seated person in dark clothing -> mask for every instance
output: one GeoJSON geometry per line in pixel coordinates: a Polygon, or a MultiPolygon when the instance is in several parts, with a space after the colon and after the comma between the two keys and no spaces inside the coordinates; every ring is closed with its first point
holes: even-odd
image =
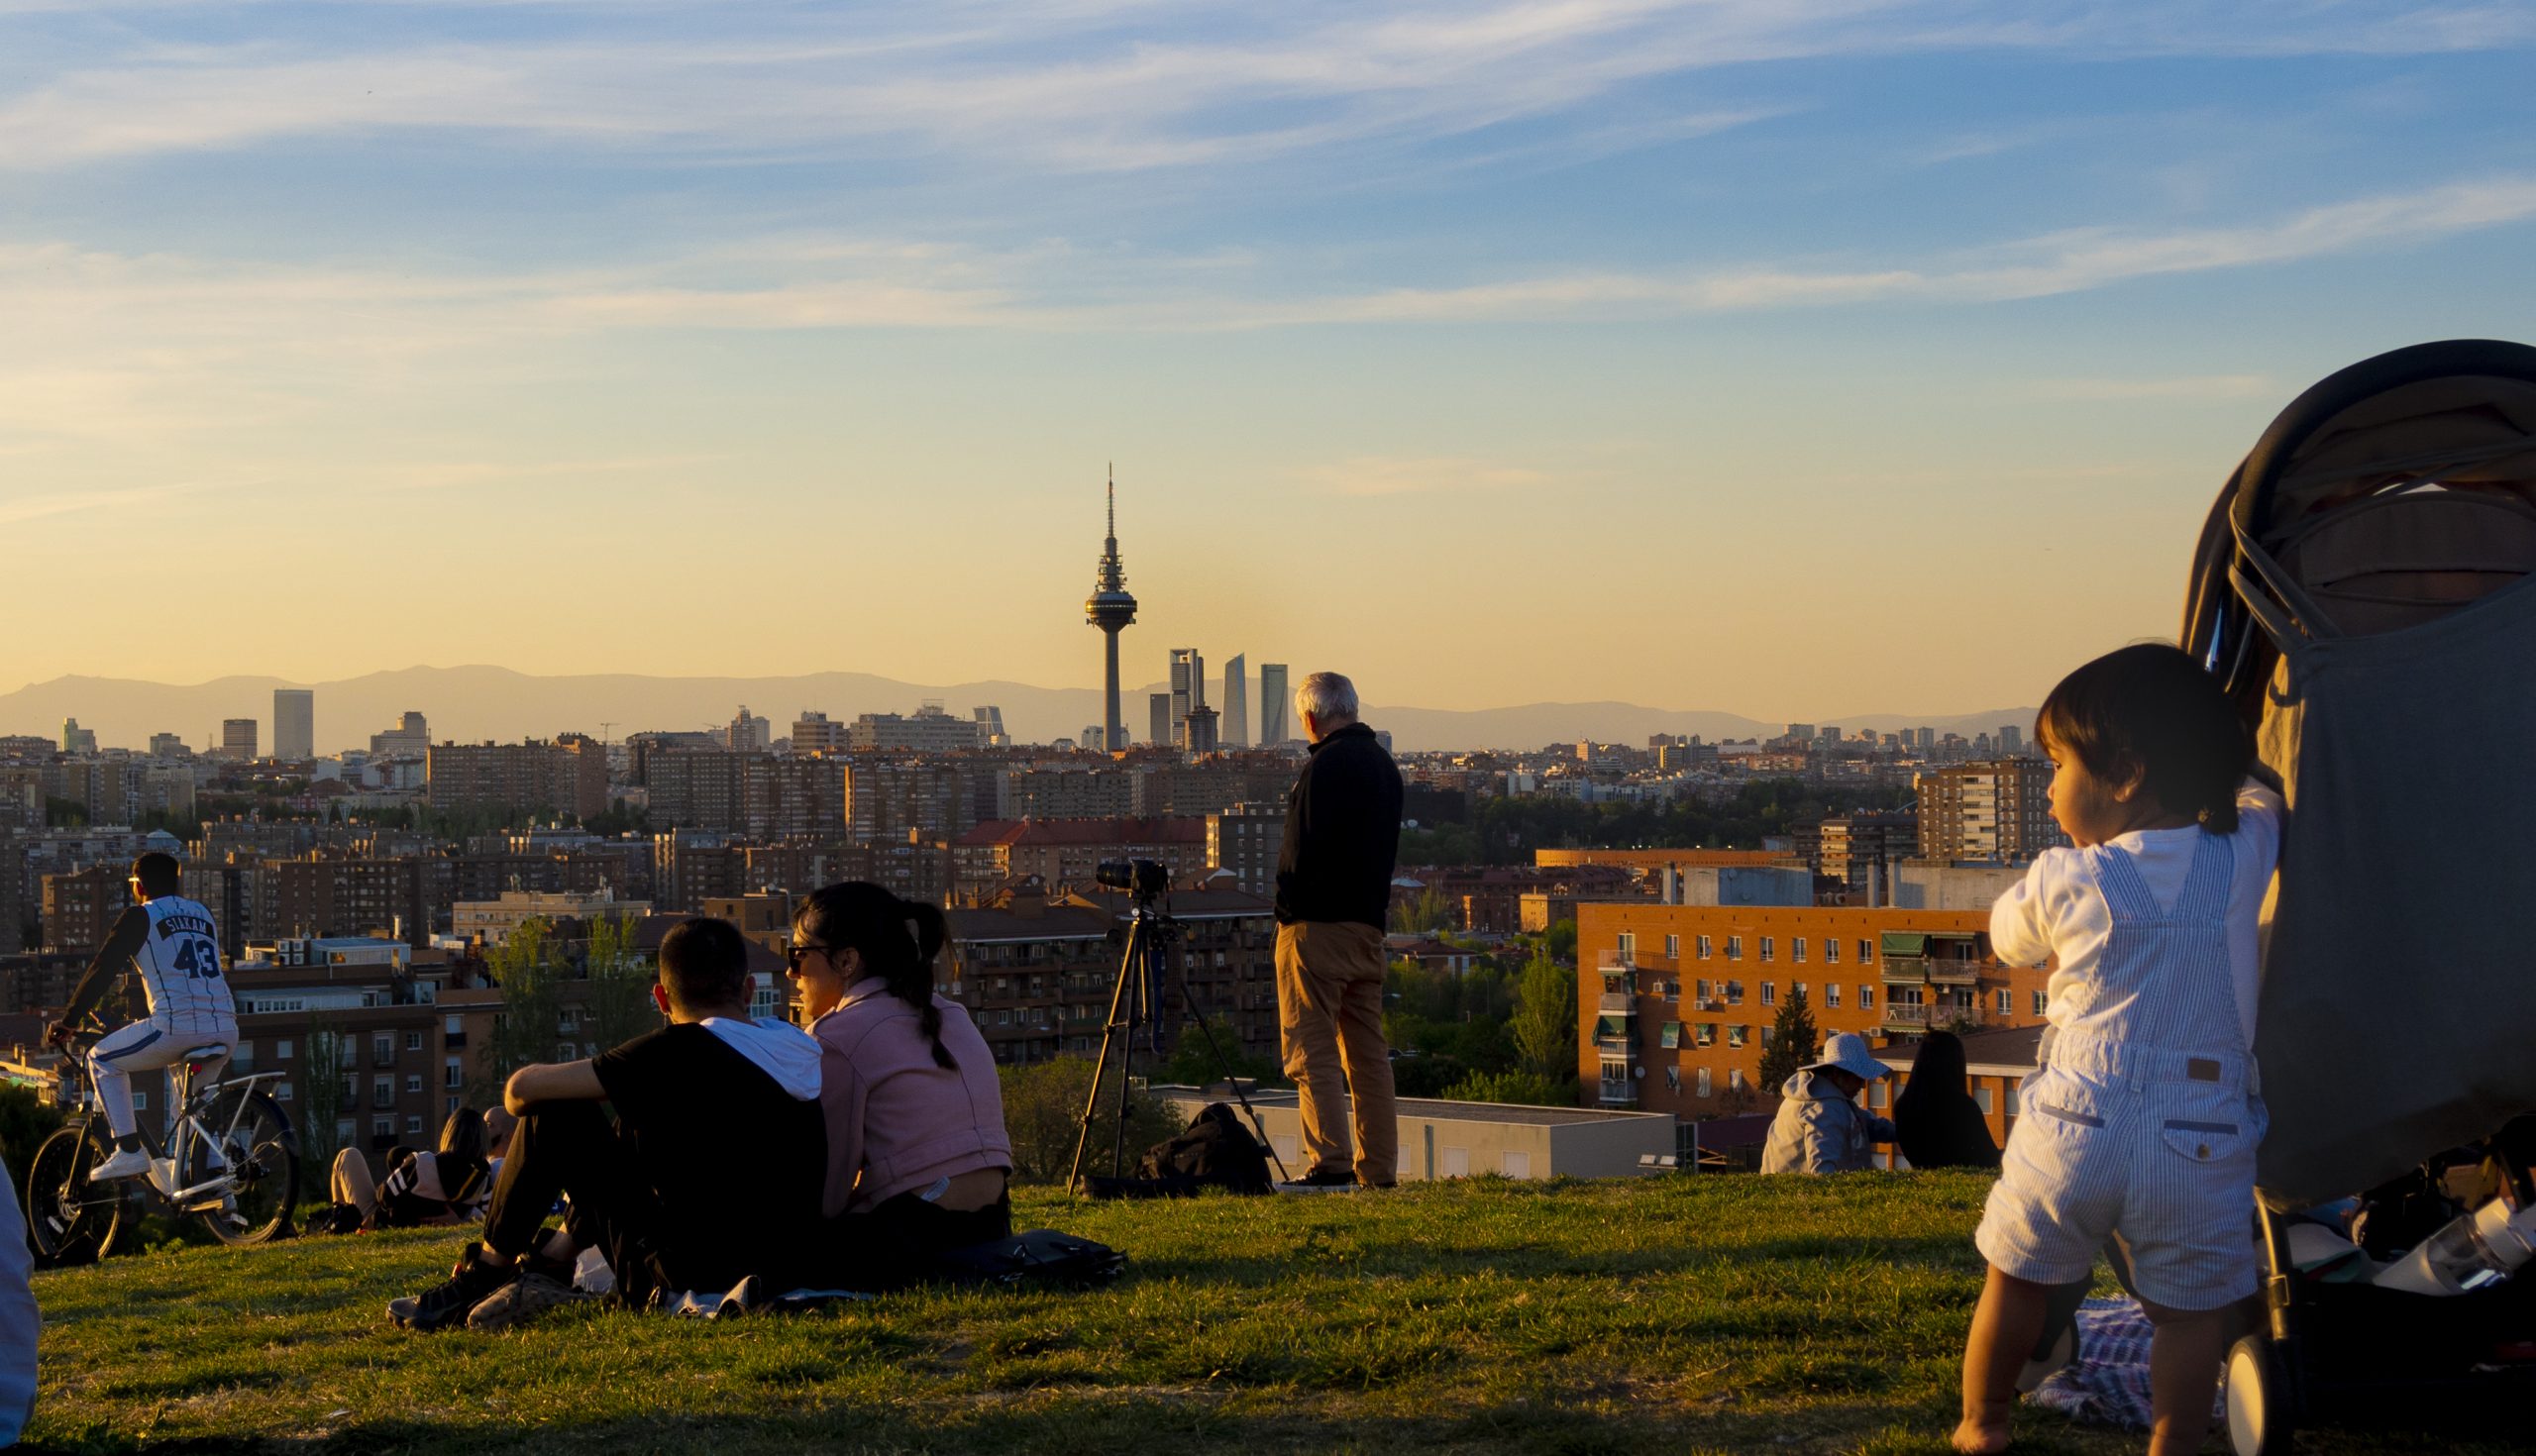
{"type": "Polygon", "coordinates": [[[795,1026],[747,1017],[752,987],[743,937],[726,921],[699,917],[675,926],[663,940],[654,999],[671,1024],[588,1060],[521,1068],[508,1080],[504,1102],[520,1118],[496,1178],[480,1243],[470,1243],[451,1279],[419,1296],[390,1301],[390,1318],[408,1328],[502,1327],[573,1297],[572,1270],[581,1250],[598,1248],[613,1270],[617,1298],[639,1307],[666,1293],[727,1290],[753,1274],[784,1288],[795,1284],[818,1227],[826,1164],[817,1044],[795,1026]],[[542,1222],[559,1194],[572,1200],[563,1230],[548,1232],[542,1222]]]}
{"type": "Polygon", "coordinates": [[[823,1210],[834,1220],[823,1242],[818,1283],[869,1291],[923,1278],[935,1255],[1003,1238],[1011,1231],[1006,1180],[1012,1162],[994,1056],[963,1005],[936,992],[935,966],[948,940],[945,912],[933,905],[900,899],[878,884],[850,883],[828,885],[806,899],[795,917],[788,961],[803,1014],[822,1053],[821,1088],[828,1157],[823,1210]]]}
{"type": "Polygon", "coordinates": [[[1915,1053],[1907,1083],[1895,1100],[1892,1116],[1901,1153],[1912,1168],[1970,1167],[1998,1170],[2002,1155],[1991,1135],[1984,1114],[1966,1091],[1966,1059],[1960,1039],[1949,1031],[1933,1030],[1923,1039],[1915,1053]]]}

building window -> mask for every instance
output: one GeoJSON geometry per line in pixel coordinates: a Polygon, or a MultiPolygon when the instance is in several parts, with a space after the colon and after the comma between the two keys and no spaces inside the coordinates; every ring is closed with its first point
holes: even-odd
{"type": "Polygon", "coordinates": [[[422,1131],[422,1118],[417,1114],[408,1114],[405,1119],[404,1131],[406,1136],[413,1137],[419,1136],[422,1131]]]}
{"type": "Polygon", "coordinates": [[[1617,952],[1622,961],[1633,961],[1635,956],[1635,932],[1625,931],[1618,934],[1617,941],[1617,952]]]}
{"type": "Polygon", "coordinates": [[[1740,1091],[1745,1088],[1746,1082],[1744,1074],[1741,1068],[1730,1069],[1729,1078],[1729,1085],[1731,1090],[1740,1091]]]}
{"type": "Polygon", "coordinates": [[[136,1111],[146,1111],[149,1107],[149,1093],[145,1091],[137,1088],[132,1091],[132,1105],[136,1111]]]}
{"type": "Polygon", "coordinates": [[[1842,1003],[1841,988],[1837,983],[1826,983],[1824,994],[1825,998],[1824,1003],[1827,1009],[1838,1009],[1842,1003]]]}
{"type": "Polygon", "coordinates": [[[276,1100],[282,1102],[289,1102],[294,1100],[294,1090],[292,1084],[286,1081],[276,1083],[274,1095],[276,1100]]]}
{"type": "Polygon", "coordinates": [[[1862,965],[1872,964],[1875,956],[1875,945],[1871,939],[1861,938],[1856,942],[1857,962],[1862,965]]]}
{"type": "Polygon", "coordinates": [[[388,1077],[379,1077],[374,1080],[372,1100],[374,1108],[383,1108],[392,1106],[394,1097],[394,1081],[388,1077]]]}
{"type": "Polygon", "coordinates": [[[1743,959],[1744,951],[1743,939],[1742,935],[1730,935],[1727,940],[1726,954],[1728,959],[1732,961],[1739,961],[1743,959]]]}
{"type": "Polygon", "coordinates": [[[1712,1047],[1717,1039],[1718,1023],[1702,1022],[1697,1025],[1696,1045],[1700,1047],[1712,1047]]]}
{"type": "Polygon", "coordinates": [[[231,1070],[243,1071],[251,1068],[255,1058],[255,1043],[251,1040],[240,1040],[234,1045],[231,1062],[231,1070]]]}
{"type": "Polygon", "coordinates": [[[373,1116],[372,1127],[373,1136],[379,1138],[393,1138],[395,1129],[395,1118],[391,1115],[373,1116]]]}
{"type": "Polygon", "coordinates": [[[1744,984],[1739,980],[1731,980],[1725,983],[1725,1002],[1729,1005],[1740,1005],[1744,1003],[1744,984]]]}
{"type": "Polygon", "coordinates": [[[1857,987],[1857,1005],[1860,1010],[1873,1010],[1875,1006],[1874,989],[1872,986],[1862,984],[1857,987]]]}
{"type": "Polygon", "coordinates": [[[386,1034],[379,1034],[372,1037],[373,1063],[378,1066],[392,1065],[394,1057],[392,1038],[386,1034]]]}
{"type": "Polygon", "coordinates": [[[422,1077],[418,1074],[408,1074],[405,1079],[405,1092],[409,1094],[419,1094],[422,1091],[422,1077]]]}
{"type": "Polygon", "coordinates": [[[1840,940],[1836,937],[1825,937],[1824,942],[1824,959],[1826,964],[1839,964],[1841,959],[1840,950],[1840,940]]]}
{"type": "Polygon", "coordinates": [[[2039,1018],[2048,1014],[2049,992],[2045,989],[2035,989],[2031,995],[2032,1013],[2039,1018]]]}
{"type": "Polygon", "coordinates": [[[1802,936],[1791,937],[1791,953],[1792,961],[1798,964],[1804,964],[1807,959],[1807,939],[1802,936]]]}
{"type": "Polygon", "coordinates": [[[1981,1112],[1986,1116],[1994,1112],[1994,1090],[1986,1085],[1975,1089],[1972,1095],[1981,1112]]]}
{"type": "Polygon", "coordinates": [[[1774,982],[1764,981],[1759,985],[1759,996],[1760,1004],[1767,1006],[1776,1005],[1776,986],[1774,982]]]}
{"type": "Polygon", "coordinates": [[[1747,1025],[1734,1024],[1728,1027],[1728,1044],[1730,1048],[1741,1048],[1746,1045],[1749,1029],[1747,1025]]]}
{"type": "Polygon", "coordinates": [[[1664,1070],[1666,1089],[1668,1092],[1678,1093],[1681,1090],[1680,1068],[1676,1066],[1668,1066],[1664,1070]]]}
{"type": "Polygon", "coordinates": [[[1700,935],[1696,937],[1695,948],[1697,958],[1701,960],[1711,959],[1713,951],[1711,937],[1707,935],[1700,935]]]}
{"type": "Polygon", "coordinates": [[[1679,956],[1679,935],[1669,934],[1664,937],[1664,955],[1669,960],[1677,960],[1679,956]]]}
{"type": "Polygon", "coordinates": [[[1867,1101],[1870,1108],[1880,1110],[1886,1107],[1888,1102],[1888,1091],[1886,1083],[1882,1079],[1868,1084],[1867,1101]]]}
{"type": "Polygon", "coordinates": [[[1995,994],[1995,1004],[1997,1013],[2003,1018],[2011,1015],[2013,1006],[2013,991],[2007,988],[1999,988],[1995,994]]]}
{"type": "Polygon", "coordinates": [[[294,1054],[294,1046],[291,1039],[278,1039],[275,1044],[275,1060],[290,1060],[294,1054]]]}
{"type": "Polygon", "coordinates": [[[1697,1001],[1701,1003],[1709,1003],[1714,999],[1712,983],[1706,979],[1697,980],[1695,992],[1697,1001]]]}
{"type": "Polygon", "coordinates": [[[2003,1098],[2006,1115],[2010,1118],[2017,1116],[2020,1110],[2020,1085],[2018,1080],[2012,1078],[2005,1081],[2003,1085],[2004,1091],[2003,1098]]]}
{"type": "Polygon", "coordinates": [[[423,1050],[423,1034],[418,1030],[407,1030],[404,1035],[404,1050],[408,1052],[417,1052],[423,1050]]]}
{"type": "Polygon", "coordinates": [[[445,1073],[444,1088],[453,1090],[462,1088],[464,1083],[461,1059],[454,1057],[445,1059],[445,1073]]]}
{"type": "Polygon", "coordinates": [[[1661,982],[1661,997],[1668,1002],[1678,1002],[1679,996],[1679,982],[1672,979],[1667,979],[1661,982]]]}
{"type": "Polygon", "coordinates": [[[563,1042],[558,1044],[557,1062],[570,1062],[578,1059],[580,1055],[576,1044],[571,1042],[563,1042]]]}
{"type": "Polygon", "coordinates": [[[1712,1070],[1706,1067],[1696,1068],[1695,1093],[1698,1097],[1707,1098],[1713,1096],[1712,1070]]]}
{"type": "Polygon", "coordinates": [[[1759,960],[1765,963],[1775,961],[1775,936],[1763,935],[1758,940],[1759,960]]]}
{"type": "Polygon", "coordinates": [[[1776,1039],[1776,1025],[1764,1025],[1759,1029],[1760,1045],[1765,1049],[1775,1045],[1776,1039]]]}

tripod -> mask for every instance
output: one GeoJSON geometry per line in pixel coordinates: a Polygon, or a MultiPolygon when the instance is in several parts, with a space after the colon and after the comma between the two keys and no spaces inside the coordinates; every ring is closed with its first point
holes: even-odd
{"type": "MultiPolygon", "coordinates": [[[[1079,1125],[1078,1141],[1069,1177],[1070,1189],[1084,1190],[1084,1165],[1113,1045],[1118,1049],[1119,1081],[1116,1096],[1111,1178],[1123,1178],[1128,1099],[1137,1031],[1145,1029],[1149,1055],[1160,1056],[1159,992],[1170,967],[1168,948],[1181,932],[1177,920],[1156,910],[1151,895],[1134,895],[1123,950],[1092,1085],[1079,1125]]],[[[1192,992],[1184,969],[1178,978],[1182,1003],[1204,1037],[1218,1068],[1283,1181],[1287,1173],[1215,1033],[1192,992]]]]}

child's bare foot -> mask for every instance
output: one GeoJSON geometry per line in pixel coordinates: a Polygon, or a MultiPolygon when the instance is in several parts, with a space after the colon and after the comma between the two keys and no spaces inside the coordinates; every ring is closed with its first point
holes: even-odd
{"type": "Polygon", "coordinates": [[[1951,1437],[1953,1450],[1971,1456],[1992,1456],[2006,1450],[2010,1443],[2010,1420],[2006,1405],[1986,1406],[1979,1412],[1966,1414],[1951,1437]]]}

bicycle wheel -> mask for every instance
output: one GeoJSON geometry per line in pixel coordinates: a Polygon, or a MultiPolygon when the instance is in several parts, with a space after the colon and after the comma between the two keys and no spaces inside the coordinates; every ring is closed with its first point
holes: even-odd
{"type": "MultiPolygon", "coordinates": [[[[300,1183],[296,1136],[277,1103],[262,1092],[250,1091],[217,1097],[204,1121],[216,1142],[220,1163],[228,1174],[227,1189],[214,1203],[193,1208],[215,1237],[228,1244],[254,1244],[285,1234],[300,1183]]],[[[185,1184],[191,1187],[219,1176],[208,1155],[213,1148],[196,1139],[185,1184]]]]}
{"type": "Polygon", "coordinates": [[[31,1241],[39,1257],[51,1265],[80,1264],[107,1257],[123,1224],[125,1197],[121,1186],[90,1184],[86,1172],[105,1152],[104,1142],[85,1125],[60,1128],[43,1143],[30,1164],[26,1190],[26,1212],[31,1241]]]}

